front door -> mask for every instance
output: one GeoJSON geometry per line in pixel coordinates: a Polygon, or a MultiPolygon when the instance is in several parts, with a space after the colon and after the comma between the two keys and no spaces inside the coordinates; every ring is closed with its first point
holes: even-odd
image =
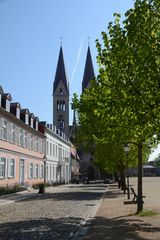
{"type": "Polygon", "coordinates": [[[24,185],[24,160],[22,159],[20,159],[20,185],[24,185]]]}

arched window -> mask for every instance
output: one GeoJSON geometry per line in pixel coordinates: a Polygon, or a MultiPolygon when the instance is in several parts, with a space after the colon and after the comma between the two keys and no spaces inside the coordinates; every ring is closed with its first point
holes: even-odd
{"type": "Polygon", "coordinates": [[[58,129],[60,129],[60,131],[64,131],[64,119],[60,119],[59,121],[58,119],[58,129]]]}
{"type": "Polygon", "coordinates": [[[58,108],[60,108],[59,103],[59,101],[57,101],[57,111],[61,110],[58,108]]]}
{"type": "Polygon", "coordinates": [[[63,111],[62,99],[61,101],[60,99],[60,111],[63,111]]]}
{"type": "Polygon", "coordinates": [[[63,102],[63,111],[66,111],[66,107],[64,99],[63,102]]]}
{"type": "Polygon", "coordinates": [[[60,95],[63,95],[63,91],[61,87],[60,90],[60,95]]]}

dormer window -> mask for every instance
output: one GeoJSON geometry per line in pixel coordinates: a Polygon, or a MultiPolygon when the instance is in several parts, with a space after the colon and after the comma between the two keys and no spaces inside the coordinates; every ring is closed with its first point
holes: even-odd
{"type": "Polygon", "coordinates": [[[2,96],[2,106],[6,111],[10,112],[10,103],[12,99],[11,95],[8,93],[4,93],[2,96]]]}
{"type": "Polygon", "coordinates": [[[36,117],[34,119],[34,127],[37,131],[38,129],[38,125],[39,119],[40,118],[36,117]]]}
{"type": "Polygon", "coordinates": [[[60,95],[63,95],[63,91],[61,87],[60,90],[60,95]]]}
{"type": "Polygon", "coordinates": [[[30,119],[29,117],[30,121],[30,125],[33,129],[34,117],[33,113],[32,112],[30,115],[30,119]]]}
{"type": "Polygon", "coordinates": [[[15,115],[19,120],[20,118],[20,111],[21,107],[19,103],[17,102],[13,102],[15,103],[11,103],[10,106],[10,112],[15,115]]]}
{"type": "Polygon", "coordinates": [[[6,99],[6,111],[8,111],[9,113],[10,109],[10,100],[6,99]]]}
{"type": "Polygon", "coordinates": [[[29,124],[29,115],[27,114],[25,114],[25,122],[28,126],[29,124]]]}
{"type": "Polygon", "coordinates": [[[20,117],[20,109],[21,108],[17,107],[16,117],[19,119],[20,117]]]}
{"type": "Polygon", "coordinates": [[[28,109],[21,109],[20,112],[20,117],[23,122],[25,122],[25,124],[29,125],[29,115],[30,113],[28,109]]]}

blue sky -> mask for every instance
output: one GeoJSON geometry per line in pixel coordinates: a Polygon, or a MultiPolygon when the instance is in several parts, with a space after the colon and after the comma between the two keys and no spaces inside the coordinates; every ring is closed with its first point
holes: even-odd
{"type": "MultiPolygon", "coordinates": [[[[117,12],[123,15],[126,11],[133,6],[134,0],[114,0],[110,1],[104,0],[0,0],[0,82],[5,92],[11,93],[13,100],[20,102],[22,108],[27,108],[42,121],[46,121],[52,124],[52,90],[54,77],[59,53],[60,43],[60,38],[63,37],[62,43],[65,63],[69,82],[70,82],[70,100],[74,92],[81,93],[81,86],[88,43],[88,36],[90,39],[90,46],[95,72],[97,75],[98,71],[96,60],[97,54],[95,44],[96,38],[101,39],[101,31],[107,31],[108,22],[113,21],[113,13],[117,12]]],[[[72,121],[72,113],[70,113],[70,124],[72,121]]]]}

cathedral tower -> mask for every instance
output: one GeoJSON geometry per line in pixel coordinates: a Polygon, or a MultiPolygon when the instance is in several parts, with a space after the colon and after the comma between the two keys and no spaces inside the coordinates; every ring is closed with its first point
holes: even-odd
{"type": "Polygon", "coordinates": [[[62,133],[63,131],[68,138],[69,130],[69,88],[67,78],[64,61],[63,52],[62,46],[61,45],[60,49],[58,61],[56,71],[55,77],[53,85],[53,125],[55,125],[62,133]]]}

